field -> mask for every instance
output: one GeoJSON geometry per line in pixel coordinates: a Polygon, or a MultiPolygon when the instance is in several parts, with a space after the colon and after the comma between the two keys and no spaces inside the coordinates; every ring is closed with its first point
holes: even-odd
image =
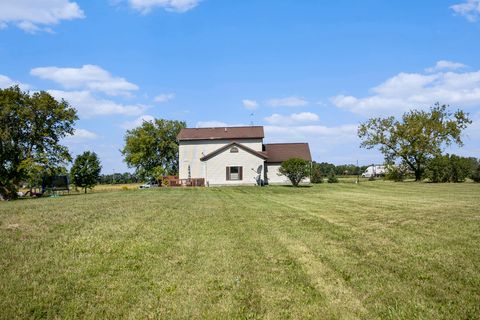
{"type": "Polygon", "coordinates": [[[396,183],[376,182],[327,184],[304,188],[276,187],[247,187],[182,189],[120,190],[0,203],[0,319],[26,318],[175,318],[360,319],[480,319],[480,185],[471,183],[457,184],[396,183]]]}

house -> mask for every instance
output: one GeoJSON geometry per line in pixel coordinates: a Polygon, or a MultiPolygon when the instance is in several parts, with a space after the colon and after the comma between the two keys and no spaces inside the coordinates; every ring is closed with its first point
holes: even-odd
{"type": "MultiPolygon", "coordinates": [[[[241,127],[190,128],[183,128],[177,136],[179,144],[179,179],[191,179],[204,178],[207,185],[254,185],[262,181],[269,184],[283,184],[290,183],[288,179],[279,173],[279,169],[282,162],[290,158],[296,157],[311,161],[311,154],[307,143],[291,143],[263,144],[264,130],[262,126],[245,126],[241,127]]],[[[309,182],[308,178],[303,182],[309,182]]]]}

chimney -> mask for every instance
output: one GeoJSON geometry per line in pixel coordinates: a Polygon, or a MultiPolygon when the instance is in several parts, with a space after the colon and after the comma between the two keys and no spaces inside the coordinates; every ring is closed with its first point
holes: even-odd
{"type": "Polygon", "coordinates": [[[224,128],[225,132],[227,132],[227,127],[224,128]]]}

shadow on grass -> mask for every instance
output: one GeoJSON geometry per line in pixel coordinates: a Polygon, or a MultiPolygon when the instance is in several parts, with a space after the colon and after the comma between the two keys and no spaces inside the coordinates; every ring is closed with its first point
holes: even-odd
{"type": "Polygon", "coordinates": [[[312,185],[300,185],[296,187],[292,185],[281,185],[281,187],[290,188],[310,188],[314,186],[312,185]]]}

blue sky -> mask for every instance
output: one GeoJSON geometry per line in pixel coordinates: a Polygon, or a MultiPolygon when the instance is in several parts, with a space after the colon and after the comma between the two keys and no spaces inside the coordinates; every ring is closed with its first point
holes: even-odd
{"type": "Polygon", "coordinates": [[[474,122],[465,134],[465,147],[454,152],[480,157],[480,0],[424,1],[306,1],[134,0],[74,1],[70,0],[0,0],[0,88],[16,83],[29,90],[49,90],[55,97],[67,99],[80,113],[76,134],[65,141],[74,155],[91,149],[100,155],[105,173],[128,170],[118,150],[122,148],[125,130],[153,117],[183,120],[191,127],[203,126],[256,124],[265,126],[267,142],[309,142],[314,160],[338,163],[370,163],[383,161],[379,152],[360,149],[356,133],[357,124],[373,116],[398,115],[412,108],[427,108],[437,101],[461,108],[470,113],[474,122]]]}

